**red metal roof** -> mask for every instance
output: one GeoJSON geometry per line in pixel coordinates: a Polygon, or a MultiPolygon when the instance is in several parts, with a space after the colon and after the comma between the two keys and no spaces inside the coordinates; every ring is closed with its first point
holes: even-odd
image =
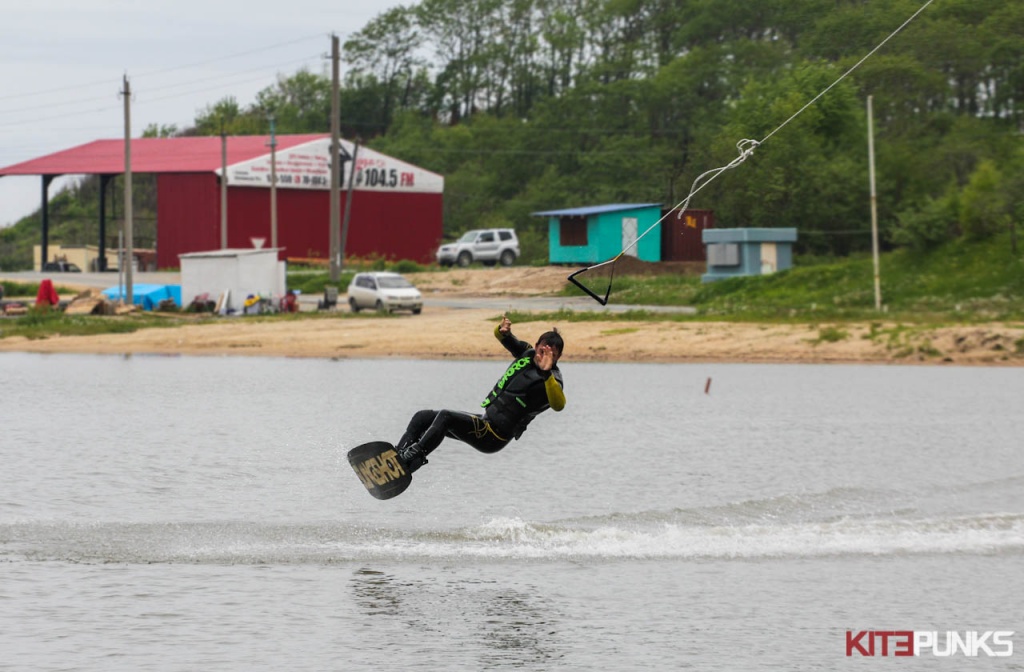
{"type": "MultiPolygon", "coordinates": [[[[131,139],[131,164],[133,173],[184,173],[213,172],[221,167],[221,138],[217,136],[131,139]]],[[[0,175],[119,174],[124,172],[124,139],[118,140],[99,140],[0,169],[0,175]]],[[[227,164],[231,165],[270,154],[270,136],[228,136],[227,141],[227,164]]],[[[326,134],[276,135],[278,151],[326,137],[326,134]]]]}

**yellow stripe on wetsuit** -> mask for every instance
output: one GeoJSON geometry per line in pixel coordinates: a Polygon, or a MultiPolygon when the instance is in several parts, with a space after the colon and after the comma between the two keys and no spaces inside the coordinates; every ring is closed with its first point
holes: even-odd
{"type": "Polygon", "coordinates": [[[547,394],[548,402],[552,410],[557,412],[563,410],[566,404],[566,400],[562,389],[554,375],[550,375],[545,381],[545,389],[547,394]]]}

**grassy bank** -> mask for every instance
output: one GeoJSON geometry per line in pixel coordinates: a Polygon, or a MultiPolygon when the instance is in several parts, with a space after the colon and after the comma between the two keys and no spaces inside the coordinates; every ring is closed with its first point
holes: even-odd
{"type": "Polygon", "coordinates": [[[0,321],[0,338],[23,337],[30,339],[40,339],[55,336],[85,336],[118,333],[131,333],[140,329],[177,326],[185,321],[174,318],[167,318],[147,313],[138,313],[130,315],[114,316],[68,315],[59,310],[31,308],[24,316],[6,318],[0,321]]]}
{"type": "Polygon", "coordinates": [[[650,305],[690,305],[699,309],[696,317],[653,315],[648,319],[706,319],[756,321],[830,321],[891,319],[914,322],[941,321],[970,322],[1024,320],[1024,252],[1011,253],[1008,236],[982,242],[955,241],[928,252],[900,250],[882,255],[880,269],[883,312],[875,310],[872,258],[866,256],[804,266],[767,276],[737,278],[702,284],[697,277],[676,275],[615,278],[610,299],[611,303],[650,305]]]}
{"type": "Polygon", "coordinates": [[[273,321],[294,321],[324,319],[353,319],[370,317],[380,319],[395,319],[394,315],[369,311],[362,312],[358,316],[347,310],[310,313],[279,313],[225,318],[208,313],[168,312],[155,313],[144,311],[112,316],[86,315],[68,315],[59,310],[32,307],[25,316],[0,318],[0,338],[23,337],[30,339],[38,339],[56,336],[87,336],[117,333],[131,333],[139,330],[153,328],[174,328],[188,325],[223,324],[225,319],[254,323],[273,321]]]}
{"type": "MultiPolygon", "coordinates": [[[[1024,318],[1024,256],[1012,254],[1007,240],[997,239],[981,243],[953,242],[928,253],[900,250],[882,256],[880,267],[881,290],[884,314],[903,320],[941,320],[964,321],[1016,320],[1024,318]]],[[[788,272],[762,278],[736,279],[704,285],[693,297],[703,315],[755,319],[871,319],[880,316],[874,305],[873,264],[869,257],[834,263],[795,268],[788,272]]]]}

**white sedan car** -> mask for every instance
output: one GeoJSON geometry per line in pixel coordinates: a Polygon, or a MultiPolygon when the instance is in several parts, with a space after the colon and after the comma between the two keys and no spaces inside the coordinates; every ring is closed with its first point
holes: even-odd
{"type": "Polygon", "coordinates": [[[421,314],[423,303],[421,293],[402,275],[391,272],[368,272],[355,274],[347,289],[349,305],[354,313],[362,309],[374,309],[380,312],[391,312],[397,310],[409,310],[414,314],[421,314]]]}

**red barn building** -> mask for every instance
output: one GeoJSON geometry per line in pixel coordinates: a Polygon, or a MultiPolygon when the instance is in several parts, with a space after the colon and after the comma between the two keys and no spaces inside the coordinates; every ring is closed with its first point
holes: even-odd
{"type": "MultiPolygon", "coordinates": [[[[341,183],[341,213],[350,210],[345,252],[347,256],[379,255],[389,258],[430,262],[443,234],[443,176],[374,151],[342,140],[343,153],[356,158],[351,204],[346,204],[353,161],[346,161],[341,183]]],[[[220,137],[136,138],[131,141],[131,172],[157,174],[157,267],[178,267],[180,254],[221,248],[221,213],[222,145],[220,137]]],[[[330,257],[330,135],[277,135],[274,160],[277,183],[277,243],[283,257],[330,257]]],[[[253,237],[271,243],[271,153],[269,136],[227,137],[227,248],[251,247],[253,237]]],[[[67,174],[100,174],[104,188],[110,177],[124,172],[124,140],[101,140],[0,169],[0,175],[41,175],[43,180],[43,238],[44,258],[48,232],[46,201],[47,187],[54,177],[67,174]]]]}

